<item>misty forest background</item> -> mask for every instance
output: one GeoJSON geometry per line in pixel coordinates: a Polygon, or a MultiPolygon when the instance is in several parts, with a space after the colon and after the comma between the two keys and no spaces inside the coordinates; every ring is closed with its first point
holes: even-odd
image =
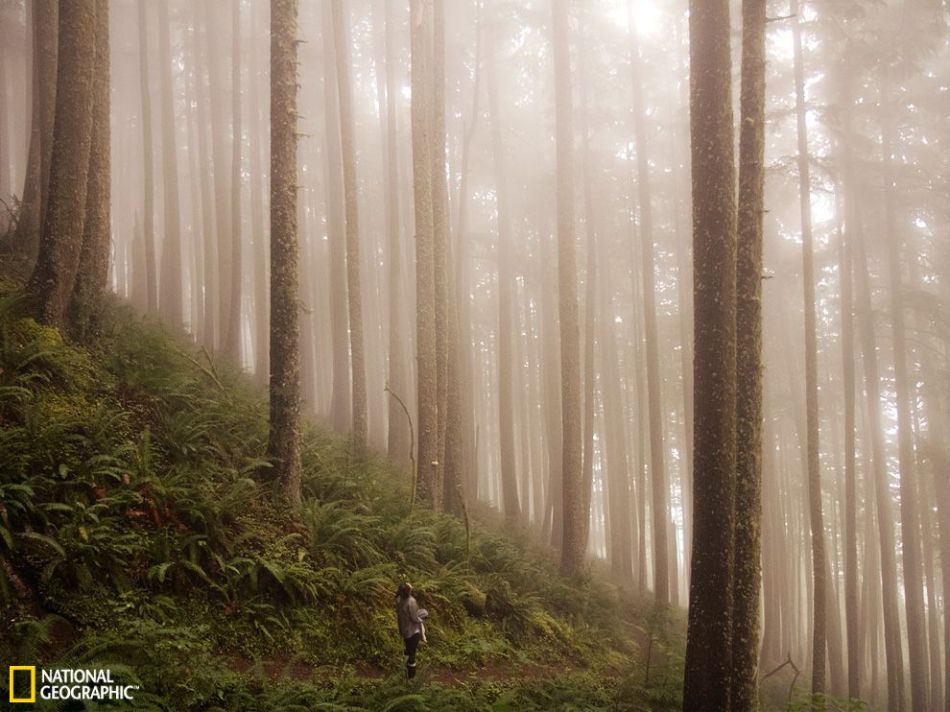
{"type": "Polygon", "coordinates": [[[950,6],[942,0],[583,0],[345,0],[308,1],[3,0],[0,6],[0,257],[19,272],[31,316],[81,341],[99,335],[102,292],[113,292],[204,351],[194,363],[227,363],[270,391],[269,459],[291,507],[302,500],[298,414],[348,439],[349,458],[385,452],[417,505],[471,520],[485,506],[499,511],[505,529],[550,546],[567,577],[594,570],[661,611],[688,608],[684,707],[752,709],[759,679],[784,665],[801,671],[813,691],[893,710],[950,710],[950,429],[950,6]]]}

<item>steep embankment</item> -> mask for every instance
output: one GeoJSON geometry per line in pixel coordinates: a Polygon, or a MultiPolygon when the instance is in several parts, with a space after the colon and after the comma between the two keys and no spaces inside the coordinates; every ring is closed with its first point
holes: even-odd
{"type": "Polygon", "coordinates": [[[304,445],[304,505],[298,513],[287,509],[276,496],[265,461],[266,403],[246,381],[120,305],[107,308],[94,343],[74,344],[23,315],[20,295],[9,281],[0,288],[0,658],[18,663],[96,665],[141,685],[135,709],[455,709],[639,709],[675,705],[679,677],[673,663],[652,671],[647,687],[636,644],[648,626],[633,604],[593,576],[571,582],[560,578],[546,553],[526,540],[501,536],[486,512],[476,515],[470,540],[459,520],[410,507],[407,477],[377,459],[354,459],[343,441],[310,427],[304,445]],[[417,683],[409,687],[401,678],[403,657],[392,614],[393,590],[402,576],[412,580],[432,616],[417,683]]]}

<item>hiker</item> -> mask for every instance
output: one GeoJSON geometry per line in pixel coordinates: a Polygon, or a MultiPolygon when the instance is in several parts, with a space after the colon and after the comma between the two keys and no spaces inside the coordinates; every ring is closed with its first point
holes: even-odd
{"type": "Polygon", "coordinates": [[[412,594],[412,586],[408,582],[404,582],[399,585],[396,596],[396,611],[399,630],[404,640],[404,654],[407,658],[406,668],[407,678],[411,680],[415,676],[416,659],[416,651],[420,642],[426,642],[424,621],[428,616],[426,609],[419,608],[416,600],[412,594]]]}

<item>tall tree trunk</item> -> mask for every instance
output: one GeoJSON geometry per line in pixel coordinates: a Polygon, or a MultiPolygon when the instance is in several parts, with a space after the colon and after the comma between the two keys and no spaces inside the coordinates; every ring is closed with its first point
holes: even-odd
{"type": "Polygon", "coordinates": [[[517,480],[518,476],[515,457],[513,370],[517,367],[512,354],[513,325],[512,312],[512,293],[515,283],[508,202],[509,197],[504,160],[505,151],[502,135],[496,74],[500,44],[496,36],[492,46],[492,57],[488,64],[487,82],[497,217],[497,240],[498,318],[497,325],[498,361],[498,417],[500,456],[500,469],[503,510],[507,521],[515,524],[521,517],[517,480]]]}
{"type": "Polygon", "coordinates": [[[569,27],[569,3],[565,0],[552,0],[552,27],[554,62],[557,170],[556,191],[557,200],[558,290],[561,369],[562,491],[563,525],[561,559],[561,570],[568,575],[578,574],[584,561],[586,534],[589,523],[589,511],[583,511],[582,478],[580,379],[580,359],[574,213],[572,88],[568,31],[569,27]]]}
{"type": "Polygon", "coordinates": [[[825,549],[821,494],[821,478],[819,452],[819,424],[817,370],[816,317],[813,244],[811,218],[811,191],[804,83],[803,54],[798,0],[791,0],[790,15],[795,18],[793,22],[794,61],[798,149],[797,156],[799,179],[800,213],[803,248],[804,313],[807,475],[808,503],[812,541],[813,586],[812,677],[812,694],[822,694],[825,688],[826,631],[825,615],[826,611],[825,549]]]}
{"type": "Polygon", "coordinates": [[[763,421],[762,322],[763,200],[764,178],[766,1],[762,0],[743,0],[742,66],[738,211],[737,215],[736,360],[736,516],[732,637],[732,710],[758,710],[758,667],[761,624],[760,619],[762,491],[762,425],[763,421]]]}
{"type": "Polygon", "coordinates": [[[215,16],[212,3],[202,3],[205,31],[205,57],[209,79],[210,119],[212,147],[212,169],[214,184],[215,226],[215,237],[217,261],[216,275],[217,285],[216,296],[218,309],[215,320],[218,327],[215,344],[217,348],[226,349],[228,336],[227,325],[231,312],[232,275],[231,270],[231,216],[228,208],[230,200],[226,137],[230,131],[225,102],[225,80],[221,62],[226,55],[217,38],[215,16]]]}
{"type": "Polygon", "coordinates": [[[76,278],[69,308],[70,326],[77,334],[86,335],[98,324],[97,312],[101,307],[100,301],[107,285],[109,266],[111,230],[111,166],[109,0],[96,0],[95,59],[95,73],[92,91],[93,114],[82,244],[76,278]]]}
{"type": "Polygon", "coordinates": [[[641,252],[641,284],[644,314],[650,456],[651,490],[652,498],[654,566],[654,597],[658,605],[664,606],[670,603],[670,553],[667,539],[668,487],[665,469],[661,402],[662,398],[660,378],[656,313],[654,249],[649,165],[646,136],[646,109],[643,102],[639,52],[638,31],[635,25],[631,25],[634,132],[636,144],[639,229],[641,252]]]}
{"type": "Polygon", "coordinates": [[[910,708],[914,710],[929,709],[929,692],[927,638],[924,610],[919,511],[911,413],[911,386],[908,374],[903,292],[894,192],[893,160],[894,140],[893,108],[886,103],[886,91],[881,89],[884,208],[894,363],[900,484],[901,539],[908,644],[908,662],[911,680],[910,708]]]}
{"type": "MultiPolygon", "coordinates": [[[[457,225],[455,244],[455,303],[458,321],[455,348],[459,351],[455,361],[458,371],[459,402],[458,407],[460,432],[455,436],[447,431],[446,479],[460,482],[463,495],[467,501],[474,501],[476,493],[477,463],[474,445],[475,421],[472,350],[469,264],[467,222],[469,194],[468,184],[471,147],[480,116],[479,106],[481,69],[482,25],[481,17],[482,7],[480,2],[476,8],[474,73],[473,78],[471,119],[463,139],[458,196],[457,225]],[[459,445],[457,450],[450,449],[457,436],[459,445]],[[449,469],[454,467],[460,468],[457,476],[449,469]]],[[[453,420],[450,412],[450,429],[453,420]]]]}
{"type": "Polygon", "coordinates": [[[736,212],[731,79],[729,4],[726,0],[690,0],[691,126],[695,330],[694,375],[694,520],[683,709],[728,709],[730,703],[732,570],[735,512],[736,282],[736,212]]]}
{"type": "Polygon", "coordinates": [[[291,504],[299,505],[301,496],[300,433],[300,370],[297,214],[297,0],[271,0],[271,46],[270,50],[271,90],[271,177],[270,220],[271,247],[270,424],[268,455],[274,463],[274,472],[291,504]]]}
{"type": "MultiPolygon", "coordinates": [[[[585,17],[581,22],[581,33],[579,38],[580,58],[581,147],[584,212],[584,226],[586,246],[583,357],[584,370],[583,381],[583,450],[581,495],[583,511],[589,511],[591,506],[594,467],[595,395],[596,368],[595,363],[595,333],[597,317],[597,234],[593,204],[593,182],[591,164],[588,88],[590,77],[588,66],[588,51],[583,31],[589,20],[585,17]]],[[[585,552],[589,547],[589,531],[583,545],[585,552]]],[[[627,477],[625,462],[622,469],[623,477],[627,477]]],[[[629,505],[629,496],[625,496],[624,502],[629,505]]]]}
{"type": "Polygon", "coordinates": [[[601,312],[603,317],[598,324],[602,347],[598,351],[602,381],[601,389],[604,411],[606,462],[605,493],[608,524],[608,556],[611,572],[623,583],[628,584],[633,582],[633,554],[630,479],[627,457],[620,370],[618,362],[618,350],[613,309],[608,250],[604,246],[599,249],[601,283],[600,294],[601,312]]]}
{"type": "Polygon", "coordinates": [[[862,349],[862,360],[864,365],[867,408],[867,426],[871,447],[871,465],[874,484],[881,558],[881,571],[888,703],[888,712],[901,712],[904,708],[904,671],[898,600],[896,550],[892,501],[887,474],[880,406],[880,384],[867,259],[862,242],[858,241],[854,255],[857,261],[855,267],[862,349]]]}
{"type": "Polygon", "coordinates": [[[441,499],[434,469],[438,467],[438,408],[436,342],[434,229],[433,225],[431,137],[430,56],[426,40],[427,26],[424,0],[411,0],[410,11],[411,41],[411,97],[413,183],[416,244],[417,371],[418,375],[418,432],[417,495],[420,500],[436,506],[441,499]]]}
{"type": "Polygon", "coordinates": [[[347,304],[348,308],[352,383],[352,433],[356,452],[362,454],[366,448],[367,430],[367,402],[360,274],[360,243],[357,176],[356,171],[355,130],[352,106],[352,90],[350,78],[349,55],[350,39],[346,29],[341,0],[332,0],[331,5],[334,33],[343,169],[345,210],[347,304]]]}
{"type": "Polygon", "coordinates": [[[144,277],[146,284],[148,311],[153,314],[158,314],[158,285],[157,250],[155,231],[155,209],[154,205],[155,193],[154,147],[152,123],[151,92],[149,81],[147,0],[138,0],[139,67],[140,71],[141,121],[143,129],[143,159],[144,205],[143,225],[145,260],[145,270],[144,277]]]}
{"type": "Polygon", "coordinates": [[[323,30],[324,98],[326,142],[326,213],[330,260],[330,306],[332,341],[333,383],[330,412],[334,428],[340,433],[346,433],[352,425],[349,325],[346,278],[346,249],[341,135],[339,109],[338,76],[335,57],[335,40],[332,30],[332,17],[329,3],[324,3],[323,30]]]}
{"type": "MultiPolygon", "coordinates": [[[[393,7],[395,0],[385,0],[385,26],[381,29],[377,54],[377,94],[380,105],[381,128],[385,158],[385,198],[387,245],[388,294],[388,385],[401,398],[406,398],[408,381],[403,320],[403,291],[402,244],[400,223],[398,143],[395,94],[396,90],[395,69],[398,60],[395,47],[393,7]]],[[[391,459],[407,465],[410,442],[408,423],[397,400],[389,397],[388,408],[388,452],[391,459]]]]}
{"type": "MultiPolygon", "coordinates": [[[[199,297],[201,330],[199,339],[208,349],[213,349],[218,341],[217,335],[218,323],[218,299],[217,240],[212,182],[212,165],[210,156],[208,136],[212,128],[209,124],[207,106],[210,89],[208,79],[208,63],[204,47],[206,43],[200,42],[199,31],[208,32],[199,13],[199,6],[193,3],[191,19],[193,28],[190,48],[195,67],[192,76],[194,99],[196,107],[194,129],[198,139],[192,149],[197,152],[197,159],[192,164],[199,166],[200,176],[201,238],[201,263],[202,289],[199,297]]],[[[260,265],[266,264],[266,251],[260,255],[260,265]]],[[[260,342],[259,348],[265,349],[266,336],[260,342]]],[[[252,175],[256,174],[252,167],[252,175]]]]}
{"type": "MultiPolygon", "coordinates": [[[[268,355],[267,342],[269,330],[268,313],[268,270],[263,267],[267,264],[267,238],[264,203],[265,197],[265,172],[267,143],[259,141],[257,146],[251,146],[250,171],[252,230],[254,246],[254,263],[258,266],[254,271],[254,328],[255,378],[261,384],[266,382],[268,370],[268,355]]],[[[253,113],[253,136],[260,137],[264,135],[263,107],[260,98],[260,79],[253,73],[249,78],[251,90],[251,104],[254,108],[253,113]]],[[[260,66],[260,55],[259,46],[256,41],[252,54],[254,66],[260,66]]]]}
{"type": "Polygon", "coordinates": [[[848,654],[848,696],[852,699],[860,699],[860,672],[861,666],[859,638],[859,619],[857,521],[855,385],[855,368],[851,251],[851,223],[849,219],[846,224],[847,232],[841,232],[839,255],[841,330],[844,398],[845,458],[845,601],[848,654]]]}
{"type": "MultiPolygon", "coordinates": [[[[29,151],[19,219],[14,240],[17,248],[31,259],[36,259],[48,193],[50,164],[52,153],[56,92],[58,4],[55,0],[35,0],[29,4],[32,19],[32,113],[29,151]]],[[[0,190],[0,197],[6,195],[0,190]]]]}
{"type": "Polygon", "coordinates": [[[96,18],[97,4],[95,0],[76,0],[60,6],[59,19],[56,103],[48,203],[44,217],[38,258],[27,287],[38,320],[48,325],[63,326],[65,313],[74,288],[84,232],[90,154],[93,137],[93,102],[96,66],[96,18]]]}
{"type": "Polygon", "coordinates": [[[445,84],[445,23],[444,0],[432,0],[433,16],[431,69],[432,73],[432,97],[431,158],[433,165],[431,177],[433,221],[434,300],[435,320],[437,399],[437,459],[439,464],[432,475],[441,481],[445,455],[446,416],[448,404],[448,314],[450,307],[450,294],[448,286],[449,211],[446,169],[445,84]]]}
{"type": "Polygon", "coordinates": [[[231,123],[232,143],[231,175],[230,260],[231,282],[226,287],[230,289],[229,306],[225,347],[225,353],[237,367],[243,367],[242,354],[242,323],[243,289],[242,260],[242,220],[241,216],[242,196],[242,143],[241,90],[241,43],[240,0],[232,0],[232,119],[231,123]]]}
{"type": "Polygon", "coordinates": [[[164,235],[162,247],[159,299],[160,311],[166,323],[178,328],[182,325],[183,307],[182,251],[178,184],[179,180],[171,51],[170,42],[169,0],[162,0],[158,3],[159,59],[161,71],[160,79],[163,168],[164,235]]]}

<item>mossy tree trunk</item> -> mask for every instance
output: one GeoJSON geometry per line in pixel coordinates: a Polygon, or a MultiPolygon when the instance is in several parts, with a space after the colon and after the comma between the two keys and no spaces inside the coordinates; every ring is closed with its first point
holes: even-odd
{"type": "Polygon", "coordinates": [[[56,103],[48,203],[43,222],[38,258],[27,287],[38,321],[55,326],[63,326],[65,314],[74,288],[84,233],[90,153],[93,135],[93,102],[96,64],[96,0],[77,0],[60,5],[59,21],[56,103]]]}
{"type": "Polygon", "coordinates": [[[301,495],[300,432],[300,373],[297,208],[297,0],[271,0],[271,167],[270,229],[271,241],[270,396],[270,425],[268,456],[273,460],[275,472],[291,504],[299,504],[301,495]]]}
{"type": "Polygon", "coordinates": [[[438,404],[436,343],[434,230],[433,226],[431,136],[431,74],[429,63],[431,56],[427,41],[428,24],[423,0],[410,0],[411,52],[411,104],[413,183],[416,253],[416,268],[418,427],[417,496],[420,501],[433,505],[441,503],[439,484],[434,475],[438,464],[438,404]]]}
{"type": "Polygon", "coordinates": [[[736,282],[736,213],[732,107],[729,0],[691,0],[689,21],[690,39],[690,102],[693,217],[694,301],[694,410],[694,519],[683,709],[730,709],[731,621],[735,508],[736,282]]]}
{"type": "Polygon", "coordinates": [[[574,208],[573,150],[574,146],[572,89],[569,38],[569,3],[565,0],[552,0],[552,25],[554,64],[557,175],[556,180],[558,258],[557,262],[561,371],[562,488],[561,493],[563,517],[561,560],[561,570],[568,575],[578,574],[583,564],[590,512],[583,511],[582,480],[582,428],[580,368],[580,337],[579,333],[574,208]]]}
{"type": "Polygon", "coordinates": [[[758,710],[758,671],[760,630],[762,479],[763,379],[762,364],[762,292],[764,177],[766,0],[744,0],[742,6],[743,17],[737,234],[736,303],[736,513],[732,639],[732,710],[758,710]]]}
{"type": "Polygon", "coordinates": [[[110,252],[111,224],[111,162],[109,0],[96,0],[95,61],[95,73],[93,87],[93,120],[91,146],[89,158],[84,228],[76,281],[69,308],[71,328],[79,334],[86,334],[96,323],[101,298],[107,286],[110,252]]]}

